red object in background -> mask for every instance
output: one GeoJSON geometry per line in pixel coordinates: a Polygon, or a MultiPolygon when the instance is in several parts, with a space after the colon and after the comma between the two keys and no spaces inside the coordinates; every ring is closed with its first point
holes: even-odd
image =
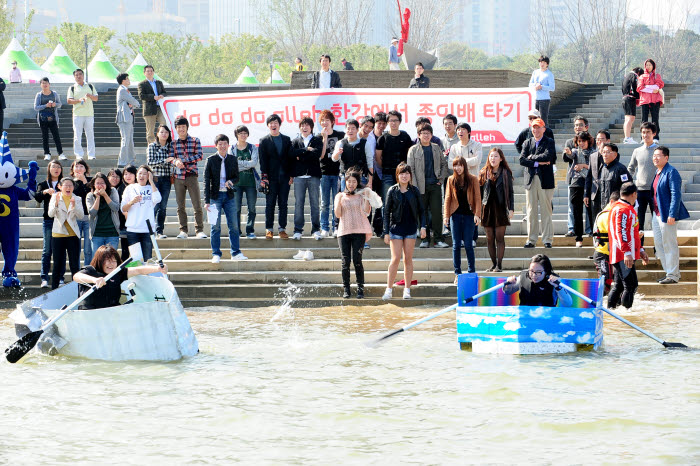
{"type": "Polygon", "coordinates": [[[400,37],[397,53],[398,56],[402,56],[403,52],[403,44],[407,43],[408,39],[410,26],[409,21],[411,14],[410,9],[406,8],[402,17],[401,10],[400,0],[397,1],[401,25],[401,39],[400,37]]]}

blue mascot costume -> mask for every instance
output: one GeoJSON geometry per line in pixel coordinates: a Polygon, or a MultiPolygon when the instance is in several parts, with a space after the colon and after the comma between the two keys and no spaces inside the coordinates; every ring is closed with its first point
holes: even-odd
{"type": "Polygon", "coordinates": [[[4,259],[4,267],[2,273],[4,287],[20,287],[21,283],[17,276],[15,268],[18,257],[20,228],[19,217],[19,200],[28,201],[32,199],[37,187],[36,176],[39,168],[36,161],[30,161],[29,166],[29,172],[14,165],[7,140],[7,133],[3,132],[0,141],[0,147],[2,151],[0,158],[0,245],[4,259]],[[27,188],[21,189],[16,185],[28,178],[27,188]]]}

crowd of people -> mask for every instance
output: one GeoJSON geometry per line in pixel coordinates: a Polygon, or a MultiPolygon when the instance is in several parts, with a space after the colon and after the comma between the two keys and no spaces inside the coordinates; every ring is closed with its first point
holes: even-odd
{"type": "MultiPolygon", "coordinates": [[[[234,143],[223,133],[212,141],[217,151],[206,159],[203,177],[204,209],[200,196],[198,163],[203,160],[202,142],[189,134],[189,121],[181,115],[173,121],[174,136],[166,125],[158,102],[167,92],[150,65],[145,68],[146,79],[138,85],[139,100],[130,95],[128,74],[118,75],[117,121],[122,137],[118,166],[106,174],[98,172],[92,178],[80,142],[83,130],[88,136],[88,160],[95,158],[92,103],[98,98],[94,87],[84,81],[81,69],[75,71],[76,84],[69,89],[67,101],[73,108],[75,162],[70,165],[70,177],[64,176],[61,160],[65,160],[56,129],[61,101],[45,78],[35,103],[48,163],[46,180],[40,184],[35,199],[44,205],[44,243],[41,272],[42,286],[49,286],[49,268],[53,256],[52,288],[62,284],[67,254],[72,274],[78,272],[81,241],[85,264],[90,264],[93,252],[106,245],[118,249],[121,237],[122,258],[130,255],[129,248],[138,245],[145,261],[151,257],[152,244],[145,220],[151,221],[158,239],[166,238],[165,219],[171,187],[175,187],[180,240],[189,237],[186,195],[190,198],[194,213],[195,237],[205,239],[204,212],[211,226],[212,263],[221,262],[221,213],[226,215],[232,261],[246,260],[238,238],[255,239],[255,211],[259,196],[265,201],[265,240],[274,239],[276,211],[278,238],[298,240],[306,233],[316,240],[337,236],[341,254],[344,297],[350,297],[350,262],[354,263],[359,297],[364,297],[363,250],[369,248],[372,235],[381,236],[392,252],[383,299],[391,299],[399,264],[403,259],[403,297],[408,300],[413,280],[413,249],[420,236],[419,248],[448,248],[451,242],[455,280],[462,273],[461,250],[465,250],[468,272],[476,272],[474,249],[480,224],[484,229],[491,265],[485,272],[503,272],[506,230],[514,216],[514,175],[501,148],[493,146],[484,157],[482,144],[471,138],[472,127],[449,113],[442,119],[443,138],[435,135],[435,122],[420,117],[416,122],[417,139],[400,128],[404,117],[397,109],[346,121],[345,132],[335,130],[335,117],[328,109],[320,112],[316,121],[306,116],[299,121],[294,139],[282,133],[282,117],[272,113],[265,121],[269,133],[260,139],[258,146],[248,143],[249,128],[240,124],[233,133],[234,143]],[[146,165],[134,166],[133,109],[140,106],[147,123],[148,152],[146,165]],[[293,235],[287,233],[288,197],[293,187],[295,200],[293,235]],[[51,160],[47,142],[50,129],[59,151],[59,160],[51,160]],[[248,204],[245,232],[241,229],[241,210],[244,193],[248,204]],[[310,226],[304,213],[308,203],[310,226]]],[[[664,86],[651,59],[638,83],[628,85],[649,97],[639,105],[649,106],[640,129],[642,145],[635,150],[627,168],[620,162],[619,150],[605,129],[592,136],[586,117],[574,117],[574,137],[567,141],[561,156],[569,165],[566,180],[569,190],[569,236],[575,237],[577,247],[582,247],[585,233],[597,239],[594,263],[611,288],[611,307],[630,304],[636,286],[635,259],[648,260],[639,237],[649,208],[656,252],[665,272],[661,284],[676,283],[680,280],[676,222],[689,216],[681,200],[680,173],[668,163],[671,150],[658,144],[658,90],[664,86]]],[[[546,121],[554,81],[547,57],[543,57],[531,80],[537,91],[537,108],[528,115],[529,123],[514,142],[524,174],[526,197],[527,248],[535,248],[541,232],[543,247],[552,248],[554,232],[552,216],[557,156],[553,134],[546,121]]],[[[330,69],[330,56],[323,55],[313,81],[315,87],[340,87],[339,75],[330,69]]],[[[623,96],[623,107],[629,106],[629,95],[623,96]]]]}

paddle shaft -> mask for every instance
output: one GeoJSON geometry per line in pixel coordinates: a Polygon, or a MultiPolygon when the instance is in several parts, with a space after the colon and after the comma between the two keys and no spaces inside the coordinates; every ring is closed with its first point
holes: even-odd
{"type": "Polygon", "coordinates": [[[667,348],[668,343],[652,334],[651,332],[647,332],[631,322],[624,318],[611,311],[610,310],[598,305],[599,304],[588,297],[580,293],[568,286],[560,282],[560,285],[565,289],[571,293],[579,297],[590,304],[599,308],[613,317],[626,324],[636,330],[661,344],[667,348]]]}
{"type": "Polygon", "coordinates": [[[151,224],[150,219],[146,219],[146,222],[149,232],[156,254],[157,260],[158,258],[159,265],[162,269],[164,266],[162,256],[157,243],[154,231],[151,224]]]}

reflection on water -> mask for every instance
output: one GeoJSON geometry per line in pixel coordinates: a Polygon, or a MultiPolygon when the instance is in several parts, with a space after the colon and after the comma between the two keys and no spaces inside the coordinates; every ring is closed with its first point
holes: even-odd
{"type": "MultiPolygon", "coordinates": [[[[613,319],[606,316],[605,351],[553,356],[496,356],[458,351],[453,312],[394,338],[376,349],[367,348],[363,342],[437,310],[433,308],[398,308],[390,304],[374,308],[294,309],[295,290],[289,287],[281,307],[242,309],[215,307],[187,309],[202,352],[196,357],[173,363],[111,363],[34,355],[18,366],[0,362],[0,463],[79,462],[180,463],[197,461],[219,464],[237,461],[263,463],[341,462],[346,463],[590,463],[594,462],[697,463],[700,458],[700,351],[700,310],[695,302],[665,303],[639,300],[632,310],[619,313],[665,340],[686,343],[694,350],[669,350],[613,319]]],[[[3,347],[15,340],[4,310],[0,314],[0,341],[3,347]]]]}

